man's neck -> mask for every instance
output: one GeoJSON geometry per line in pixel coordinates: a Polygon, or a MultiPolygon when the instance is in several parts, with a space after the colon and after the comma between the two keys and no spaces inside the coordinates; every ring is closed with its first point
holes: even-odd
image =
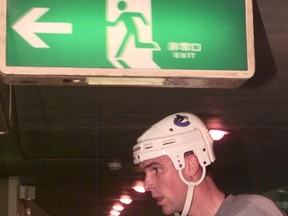
{"type": "Polygon", "coordinates": [[[188,216],[214,216],[220,207],[220,206],[225,198],[225,194],[219,190],[211,178],[207,176],[203,182],[199,185],[195,187],[194,195],[191,208],[189,212],[188,216]]]}

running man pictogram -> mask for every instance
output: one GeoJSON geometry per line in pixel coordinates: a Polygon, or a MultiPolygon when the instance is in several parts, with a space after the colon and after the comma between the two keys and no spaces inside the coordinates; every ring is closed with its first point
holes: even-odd
{"type": "Polygon", "coordinates": [[[117,6],[120,11],[122,11],[118,18],[113,22],[109,21],[108,25],[112,26],[116,26],[119,22],[123,22],[125,26],[126,30],[126,33],[122,42],[119,48],[115,57],[120,58],[123,54],[127,45],[132,38],[133,36],[134,38],[134,44],[136,48],[145,49],[150,49],[159,50],[159,47],[157,43],[153,42],[141,42],[138,34],[139,30],[135,22],[134,18],[138,18],[142,20],[142,21],[145,25],[149,26],[149,24],[142,13],[138,12],[125,12],[125,9],[126,11],[128,4],[124,1],[120,1],[117,6]]]}

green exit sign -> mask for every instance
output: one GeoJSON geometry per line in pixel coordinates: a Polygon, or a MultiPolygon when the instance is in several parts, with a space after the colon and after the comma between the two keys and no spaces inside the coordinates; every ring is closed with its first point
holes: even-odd
{"type": "Polygon", "coordinates": [[[252,4],[251,0],[149,0],[85,0],[85,2],[77,0],[31,0],[27,1],[19,0],[1,0],[0,7],[0,27],[5,30],[0,32],[0,71],[7,82],[16,81],[16,77],[24,77],[34,79],[43,77],[48,78],[55,78],[60,77],[80,83],[91,81],[101,84],[117,83],[128,84],[130,79],[134,84],[144,78],[148,82],[152,81],[155,85],[182,86],[192,87],[237,86],[254,74],[254,52],[252,16],[252,4]]]}

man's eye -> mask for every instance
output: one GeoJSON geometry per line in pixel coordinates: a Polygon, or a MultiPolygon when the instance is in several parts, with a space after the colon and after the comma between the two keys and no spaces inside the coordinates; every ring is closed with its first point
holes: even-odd
{"type": "Polygon", "coordinates": [[[156,167],[152,169],[154,170],[152,171],[156,172],[160,172],[162,170],[160,168],[156,167]]]}

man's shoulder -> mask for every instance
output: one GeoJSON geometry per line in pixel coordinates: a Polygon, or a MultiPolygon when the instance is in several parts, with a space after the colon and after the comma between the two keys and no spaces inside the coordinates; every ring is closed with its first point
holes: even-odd
{"type": "Polygon", "coordinates": [[[284,215],[273,202],[269,199],[263,196],[257,195],[243,194],[245,195],[235,195],[237,196],[232,195],[228,196],[223,202],[218,211],[216,215],[218,216],[225,215],[245,216],[250,215],[256,216],[259,215],[283,216],[284,215]]]}

